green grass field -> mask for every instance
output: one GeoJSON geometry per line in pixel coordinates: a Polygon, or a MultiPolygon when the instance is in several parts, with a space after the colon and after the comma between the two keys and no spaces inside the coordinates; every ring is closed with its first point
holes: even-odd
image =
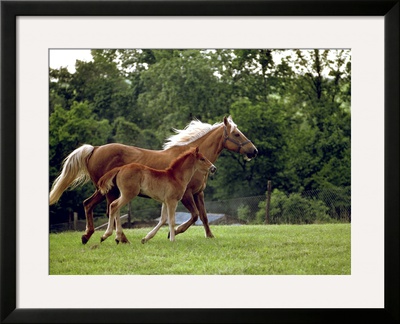
{"type": "Polygon", "coordinates": [[[328,225],[280,225],[212,226],[215,239],[205,239],[203,226],[193,226],[184,233],[177,236],[175,243],[167,240],[168,227],[162,227],[155,237],[146,244],[139,242],[151,228],[143,228],[124,230],[131,244],[115,244],[114,235],[100,244],[101,231],[95,232],[86,246],[81,243],[82,232],[66,232],[58,234],[50,234],[49,275],[147,275],[160,275],[165,274],[188,275],[351,275],[351,224],[330,224],[328,225]]]}

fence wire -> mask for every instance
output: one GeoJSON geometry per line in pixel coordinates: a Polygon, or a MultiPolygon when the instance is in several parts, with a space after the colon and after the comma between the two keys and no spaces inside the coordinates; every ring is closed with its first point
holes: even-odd
{"type": "MultiPolygon", "coordinates": [[[[245,223],[294,224],[322,223],[331,222],[351,222],[351,195],[350,188],[334,188],[330,189],[303,191],[302,193],[293,193],[287,194],[276,189],[272,192],[271,197],[268,221],[267,218],[266,195],[243,197],[214,201],[205,201],[206,212],[212,214],[222,214],[245,223]]],[[[144,216],[148,219],[159,217],[160,213],[160,208],[151,208],[134,211],[134,214],[144,216]]],[[[183,212],[189,212],[180,202],[176,211],[183,212]]]]}
{"type": "Polygon", "coordinates": [[[267,195],[244,197],[218,201],[206,201],[206,209],[208,213],[222,213],[247,223],[292,224],[327,223],[328,222],[351,222],[351,195],[350,188],[335,188],[333,189],[315,190],[305,191],[301,193],[295,193],[287,194],[278,190],[272,191],[268,217],[267,215],[267,195]]]}
{"type": "MultiPolygon", "coordinates": [[[[333,188],[335,189],[313,190],[288,194],[278,190],[273,190],[271,196],[269,212],[267,218],[267,195],[263,195],[247,197],[242,197],[216,201],[205,201],[206,212],[210,214],[222,214],[231,219],[235,219],[242,223],[252,224],[304,224],[338,222],[351,222],[351,192],[350,188],[333,188]]],[[[151,199],[144,199],[140,206],[133,204],[132,213],[132,221],[140,221],[153,220],[160,217],[161,208],[161,204],[154,206],[153,200],[151,208],[146,207],[146,202],[151,203],[151,199]]],[[[50,232],[56,231],[71,230],[74,225],[70,223],[64,223],[60,224],[50,224],[50,232]]],[[[188,212],[188,210],[179,202],[177,212],[188,212]]],[[[84,228],[85,220],[79,219],[78,226],[84,228]]],[[[127,208],[123,208],[120,215],[128,212],[127,208]]]]}

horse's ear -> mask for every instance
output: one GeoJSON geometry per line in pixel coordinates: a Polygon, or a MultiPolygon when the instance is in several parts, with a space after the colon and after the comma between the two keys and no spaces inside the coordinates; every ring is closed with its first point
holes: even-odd
{"type": "Polygon", "coordinates": [[[197,146],[195,151],[197,155],[199,152],[199,147],[197,146]]]}
{"type": "Polygon", "coordinates": [[[224,118],[224,122],[225,126],[229,126],[227,125],[229,124],[232,122],[232,118],[230,114],[227,118],[226,115],[224,118]]]}

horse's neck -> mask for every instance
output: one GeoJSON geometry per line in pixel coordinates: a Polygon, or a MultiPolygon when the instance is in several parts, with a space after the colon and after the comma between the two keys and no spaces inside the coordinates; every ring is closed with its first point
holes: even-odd
{"type": "Polygon", "coordinates": [[[221,152],[223,148],[223,130],[224,125],[222,123],[222,126],[218,127],[202,137],[193,142],[191,145],[195,146],[199,146],[200,152],[202,152],[208,160],[213,163],[216,161],[221,152]]]}

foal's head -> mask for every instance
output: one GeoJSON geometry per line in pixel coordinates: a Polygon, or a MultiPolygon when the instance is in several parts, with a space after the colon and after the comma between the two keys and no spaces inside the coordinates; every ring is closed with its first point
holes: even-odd
{"type": "Polygon", "coordinates": [[[203,173],[207,173],[209,172],[213,174],[216,170],[216,168],[203,154],[199,152],[199,147],[193,147],[183,153],[179,156],[173,161],[171,163],[168,169],[177,172],[181,173],[187,170],[192,170],[199,171],[203,173]]]}
{"type": "Polygon", "coordinates": [[[195,162],[195,166],[196,170],[205,173],[209,172],[212,174],[214,174],[216,172],[216,168],[203,154],[199,152],[199,148],[197,146],[194,150],[195,162]]]}

